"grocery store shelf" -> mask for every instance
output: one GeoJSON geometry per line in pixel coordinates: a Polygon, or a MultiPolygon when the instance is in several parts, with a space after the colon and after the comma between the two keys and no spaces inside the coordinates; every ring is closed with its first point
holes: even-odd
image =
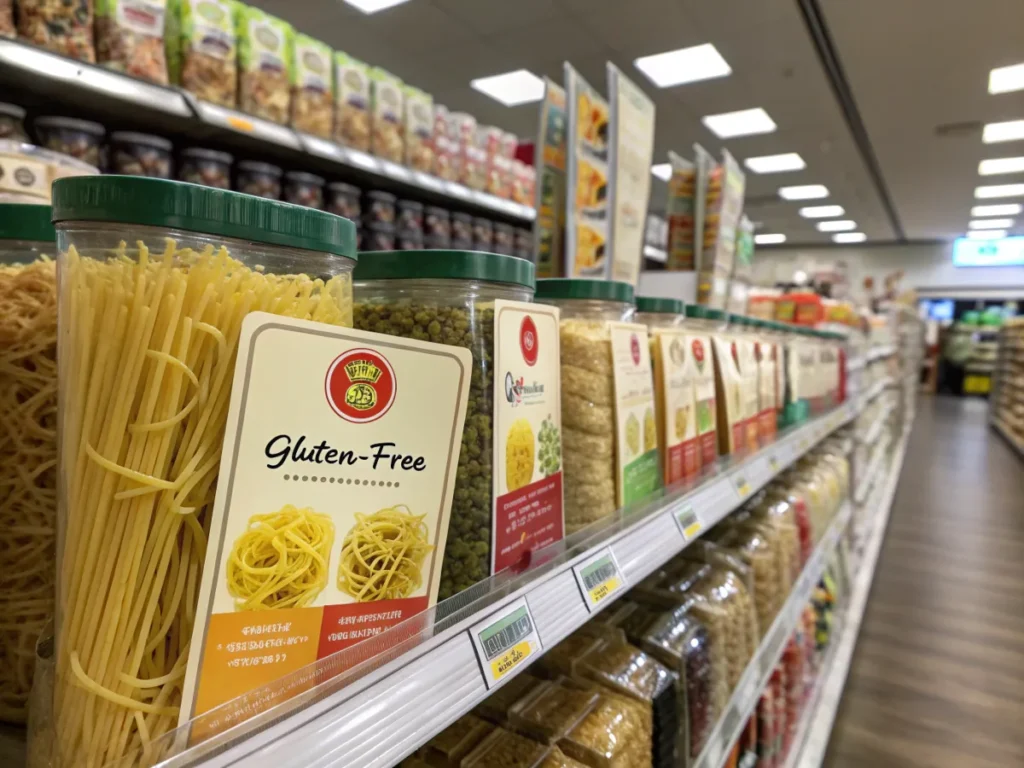
{"type": "Polygon", "coordinates": [[[895,355],[898,349],[896,345],[889,345],[887,346],[877,347],[869,351],[867,355],[867,361],[868,363],[895,355]]]}
{"type": "Polygon", "coordinates": [[[1007,442],[1018,454],[1024,460],[1024,440],[1016,436],[1002,421],[997,418],[991,418],[990,424],[1007,442]]]}
{"type": "Polygon", "coordinates": [[[691,768],[720,768],[755,707],[775,668],[828,562],[849,522],[853,507],[848,501],[842,507],[808,561],[782,609],[770,629],[765,635],[754,657],[748,665],[730,701],[708,739],[707,744],[691,768]]]}
{"type": "MultiPolygon", "coordinates": [[[[743,460],[725,465],[695,488],[669,493],[648,505],[624,511],[616,522],[563,553],[541,561],[534,570],[519,576],[505,572],[484,585],[481,599],[430,625],[431,617],[417,617],[414,631],[400,625],[372,640],[378,650],[400,642],[405,653],[365,663],[367,651],[354,645],[351,663],[332,656],[333,664],[347,670],[337,677],[324,673],[325,683],[173,757],[166,765],[234,766],[287,768],[335,766],[381,768],[393,765],[487,697],[493,688],[514,676],[527,665],[513,666],[500,682],[490,685],[478,660],[474,635],[519,606],[526,605],[540,649],[553,647],[592,616],[573,570],[597,555],[611,552],[624,585],[637,583],[742,504],[750,496],[833,431],[856,416],[857,404],[850,402],[781,436],[776,442],[743,460]],[[412,632],[423,633],[427,639],[409,648],[412,632]]],[[[797,595],[818,580],[812,567],[824,556],[818,554],[799,581],[797,595]]],[[[751,670],[749,688],[760,684],[761,668],[751,670]]],[[[234,712],[214,713],[214,718],[234,718],[234,712]]],[[[774,627],[769,637],[776,643],[778,630],[774,627]]],[[[268,692],[254,692],[255,699],[268,692]]]]}
{"type": "Polygon", "coordinates": [[[879,437],[884,428],[886,420],[895,408],[891,405],[890,407],[884,408],[882,412],[867,430],[864,437],[861,442],[870,445],[874,443],[879,437]]]}
{"type": "Polygon", "coordinates": [[[889,440],[884,440],[875,450],[864,476],[864,480],[859,480],[858,485],[852,494],[854,502],[859,505],[863,505],[867,500],[872,487],[883,471],[884,458],[889,446],[889,440]]]}
{"type": "Polygon", "coordinates": [[[868,404],[884,391],[894,380],[888,377],[877,382],[863,395],[862,400],[863,405],[868,404]]]}
{"type": "Polygon", "coordinates": [[[863,369],[867,363],[866,357],[862,357],[847,361],[847,372],[850,373],[863,369]]]}
{"type": "Polygon", "coordinates": [[[885,534],[907,446],[909,430],[901,440],[884,485],[877,496],[876,512],[859,570],[855,576],[839,634],[829,661],[823,666],[814,692],[805,707],[803,717],[784,768],[819,768],[823,761],[851,663],[885,534]]]}

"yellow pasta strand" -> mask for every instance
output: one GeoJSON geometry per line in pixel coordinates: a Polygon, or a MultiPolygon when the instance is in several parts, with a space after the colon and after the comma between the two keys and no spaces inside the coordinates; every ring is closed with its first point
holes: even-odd
{"type": "Polygon", "coordinates": [[[54,712],[59,766],[96,768],[150,747],[176,725],[196,608],[242,320],[253,310],[351,327],[351,282],[348,275],[322,280],[300,275],[270,275],[232,258],[225,248],[193,250],[168,239],[155,254],[142,242],[105,252],[68,250],[61,262],[59,365],[60,369],[62,478],[65,485],[62,544],[57,560],[58,611],[54,712]]]}
{"type": "Polygon", "coordinates": [[[411,514],[406,506],[400,505],[368,515],[356,513],[356,523],[347,535],[343,543],[337,583],[338,589],[363,602],[410,597],[422,584],[422,567],[427,555],[433,548],[428,542],[428,531],[422,515],[418,516],[411,514]]]}

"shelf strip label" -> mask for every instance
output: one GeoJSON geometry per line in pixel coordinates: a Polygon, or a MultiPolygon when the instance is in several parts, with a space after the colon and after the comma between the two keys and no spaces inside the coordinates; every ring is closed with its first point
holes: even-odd
{"type": "Polygon", "coordinates": [[[605,547],[572,568],[573,573],[584,599],[584,603],[589,612],[593,612],[628,586],[627,582],[610,547],[605,547]]]}
{"type": "Polygon", "coordinates": [[[487,688],[493,688],[517,669],[525,666],[542,651],[543,647],[525,597],[516,600],[469,629],[470,636],[477,655],[487,688]]]}

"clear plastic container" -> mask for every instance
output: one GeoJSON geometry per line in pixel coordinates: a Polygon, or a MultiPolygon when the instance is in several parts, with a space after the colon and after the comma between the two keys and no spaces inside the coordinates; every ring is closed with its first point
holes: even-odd
{"type": "Polygon", "coordinates": [[[563,675],[576,677],[576,666],[578,661],[599,645],[601,641],[592,635],[584,631],[585,627],[578,631],[573,633],[550,649],[538,660],[537,666],[540,671],[553,678],[563,675]]]}
{"type": "Polygon", "coordinates": [[[566,680],[546,682],[514,705],[509,712],[510,723],[515,730],[543,743],[551,744],[563,737],[573,728],[592,710],[598,699],[598,694],[593,690],[566,680]]]}
{"type": "Polygon", "coordinates": [[[355,327],[365,330],[465,347],[471,351],[474,364],[449,527],[441,574],[439,597],[443,600],[490,576],[492,529],[493,412],[494,300],[531,301],[534,290],[534,265],[512,257],[477,252],[421,250],[362,252],[356,278],[359,299],[355,308],[355,327]]]}
{"type": "Polygon", "coordinates": [[[495,730],[495,726],[475,715],[469,714],[460,718],[453,724],[431,739],[422,750],[422,757],[427,764],[436,768],[457,768],[463,758],[495,730]]]}
{"type": "Polygon", "coordinates": [[[557,746],[553,746],[547,756],[541,764],[539,768],[588,768],[584,764],[566,755],[557,746]]]}
{"type": "Polygon", "coordinates": [[[101,147],[105,134],[105,130],[102,125],[89,121],[66,117],[47,116],[36,118],[33,125],[40,146],[82,161],[98,169],[101,165],[101,147]]]}
{"type": "Polygon", "coordinates": [[[0,721],[26,723],[33,679],[36,642],[53,611],[57,480],[55,467],[58,451],[54,420],[57,407],[57,297],[55,261],[56,246],[50,205],[0,203],[0,434],[0,578],[0,614],[5,617],[0,630],[0,659],[4,660],[0,680],[0,721]]]}
{"type": "Polygon", "coordinates": [[[751,568],[753,583],[752,597],[757,615],[759,632],[762,637],[771,626],[789,591],[783,591],[784,580],[781,571],[783,558],[781,540],[773,527],[755,522],[748,522],[731,528],[726,536],[722,537],[718,543],[738,556],[751,568]]]}
{"type": "Polygon", "coordinates": [[[283,196],[285,201],[294,204],[319,209],[323,208],[325,179],[315,174],[299,171],[289,171],[284,174],[284,181],[283,196]]]}
{"type": "Polygon", "coordinates": [[[332,182],[327,185],[327,191],[326,210],[355,222],[359,222],[361,217],[360,189],[352,185],[341,182],[332,182]]]}
{"type": "Polygon", "coordinates": [[[570,533],[613,514],[616,509],[616,481],[614,377],[609,322],[630,322],[634,314],[632,286],[627,283],[600,280],[552,278],[537,281],[536,302],[557,305],[561,312],[560,332],[562,400],[564,510],[566,531],[570,533]]]}
{"type": "Polygon", "coordinates": [[[584,719],[558,743],[558,747],[567,755],[591,768],[648,768],[652,765],[653,733],[654,724],[650,707],[639,701],[602,689],[598,703],[584,719]]]}
{"type": "Polygon", "coordinates": [[[187,148],[180,153],[178,176],[179,180],[191,183],[222,189],[230,189],[231,183],[231,166],[234,158],[229,153],[200,148],[187,148]]]}
{"type": "Polygon", "coordinates": [[[156,136],[132,132],[115,132],[110,135],[109,146],[109,164],[110,172],[123,175],[146,176],[155,178],[168,179],[172,178],[172,144],[169,140],[156,136]]]}
{"type": "Polygon", "coordinates": [[[503,729],[497,728],[461,761],[461,768],[536,768],[546,757],[550,748],[524,736],[503,729]]]}
{"type": "Polygon", "coordinates": [[[527,696],[544,682],[527,671],[518,675],[503,685],[480,704],[476,710],[478,714],[493,723],[500,725],[508,724],[509,711],[520,699],[527,696]]]}
{"type": "Polygon", "coordinates": [[[687,323],[685,311],[685,304],[681,300],[655,297],[637,296],[636,301],[636,310],[634,321],[646,325],[650,331],[657,329],[683,329],[687,323]]]}
{"type": "Polygon", "coordinates": [[[236,181],[235,189],[239,192],[272,200],[280,200],[282,171],[279,167],[266,163],[255,161],[242,161],[237,164],[236,181]]]}
{"type": "Polygon", "coordinates": [[[191,637],[196,608],[196,589],[184,597],[174,587],[188,570],[196,587],[204,564],[202,524],[211,513],[241,323],[247,313],[260,311],[347,327],[352,325],[352,270],[355,264],[354,225],[331,214],[180,182],[138,177],[101,176],[59,180],[54,185],[53,215],[57,231],[60,317],[64,333],[59,350],[61,469],[58,520],[57,586],[60,611],[57,624],[54,717],[58,755],[65,765],[106,765],[146,738],[157,739],[176,724],[177,710],[170,704],[136,718],[138,710],[82,686],[83,676],[120,697],[174,702],[188,643],[148,644],[151,636],[191,637]],[[163,595],[159,617],[153,614],[153,595],[163,595]],[[101,735],[92,725],[101,721],[111,724],[101,735]],[[164,680],[158,686],[136,678],[164,680]],[[143,553],[164,552],[166,560],[143,553]]]}
{"type": "Polygon", "coordinates": [[[25,110],[19,106],[0,102],[0,139],[27,142],[28,138],[24,125],[25,110]]]}

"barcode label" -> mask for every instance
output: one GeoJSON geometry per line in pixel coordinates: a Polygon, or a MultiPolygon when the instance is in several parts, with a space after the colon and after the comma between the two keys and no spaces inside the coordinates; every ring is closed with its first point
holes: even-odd
{"type": "Polygon", "coordinates": [[[675,518],[681,532],[684,538],[687,542],[693,539],[700,533],[702,526],[698,517],[694,509],[688,506],[676,513],[675,518]]]}
{"type": "Polygon", "coordinates": [[[525,598],[521,598],[473,627],[469,631],[488,689],[516,670],[525,665],[543,649],[525,598]]]}
{"type": "Polygon", "coordinates": [[[573,568],[573,572],[581,591],[587,609],[591,612],[625,587],[626,581],[610,548],[606,548],[596,553],[573,568]]]}

